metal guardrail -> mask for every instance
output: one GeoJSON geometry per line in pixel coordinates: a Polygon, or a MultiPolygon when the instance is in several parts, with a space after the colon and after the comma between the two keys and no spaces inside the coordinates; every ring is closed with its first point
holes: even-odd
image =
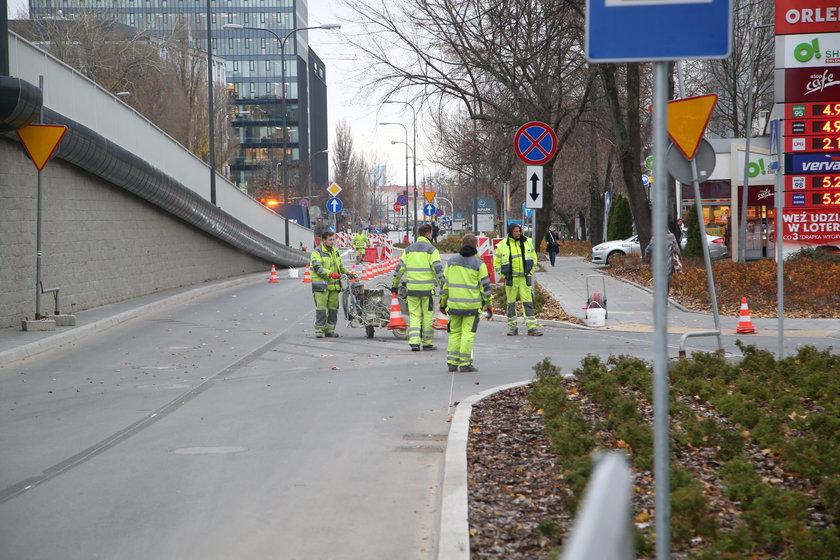
{"type": "Polygon", "coordinates": [[[588,485],[572,531],[564,550],[562,560],[632,560],[634,556],[634,544],[632,518],[632,506],[633,476],[625,456],[617,453],[604,453],[594,456],[595,468],[588,485]]]}

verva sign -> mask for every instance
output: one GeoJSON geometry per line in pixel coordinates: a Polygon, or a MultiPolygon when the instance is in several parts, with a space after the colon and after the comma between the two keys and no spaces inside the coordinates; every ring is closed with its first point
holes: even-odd
{"type": "Polygon", "coordinates": [[[775,25],[775,35],[814,33],[825,33],[836,32],[840,26],[840,3],[836,0],[776,0],[775,25]]]}

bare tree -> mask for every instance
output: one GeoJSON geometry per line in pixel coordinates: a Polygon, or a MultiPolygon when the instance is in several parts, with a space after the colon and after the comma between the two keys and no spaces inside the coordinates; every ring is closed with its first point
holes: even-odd
{"type": "Polygon", "coordinates": [[[685,96],[718,93],[719,99],[709,125],[709,131],[721,137],[742,137],[746,135],[745,120],[750,75],[752,74],[754,91],[752,114],[756,118],[759,110],[772,108],[774,80],[774,46],[772,28],[754,28],[755,26],[772,23],[774,19],[773,3],[765,0],[736,0],[733,12],[733,43],[731,55],[727,59],[695,61],[686,64],[685,81],[686,89],[685,96]]]}
{"type": "MultiPolygon", "coordinates": [[[[374,5],[361,0],[345,0],[367,32],[356,44],[370,59],[368,86],[378,87],[387,97],[401,91],[424,106],[437,103],[444,108],[449,101],[457,100],[470,119],[498,125],[510,140],[517,127],[531,120],[544,121],[557,132],[560,150],[574,131],[594,82],[594,73],[586,67],[581,48],[583,21],[581,9],[570,9],[567,0],[502,0],[489,4],[481,0],[407,0],[396,6],[383,2],[374,5]]],[[[495,179],[494,174],[478,177],[480,162],[476,150],[490,145],[473,137],[471,146],[465,141],[465,149],[473,151],[470,158],[459,160],[470,167],[473,180],[488,183],[495,179]]],[[[552,159],[546,165],[544,197],[553,199],[552,159]]],[[[548,223],[548,213],[540,213],[539,228],[544,231],[548,223]]]]}
{"type": "MultiPolygon", "coordinates": [[[[16,31],[26,38],[43,46],[52,54],[113,93],[125,91],[131,94],[123,100],[204,161],[209,161],[209,127],[207,105],[206,59],[201,42],[190,36],[183,17],[179,17],[175,30],[168,39],[157,38],[135,28],[118,23],[115,15],[107,10],[82,11],[71,19],[44,19],[13,22],[16,31]]],[[[215,145],[217,166],[219,170],[237,149],[237,143],[227,119],[229,95],[224,85],[214,84],[215,123],[217,132],[215,145]]]]}

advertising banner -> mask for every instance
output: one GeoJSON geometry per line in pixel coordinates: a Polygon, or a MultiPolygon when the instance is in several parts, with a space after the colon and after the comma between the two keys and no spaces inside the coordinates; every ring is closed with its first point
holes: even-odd
{"type": "Polygon", "coordinates": [[[835,0],[776,0],[775,7],[775,35],[818,33],[829,33],[837,31],[840,26],[840,4],[835,0]]]}
{"type": "Polygon", "coordinates": [[[791,153],[786,154],[785,166],[786,174],[796,175],[797,174],[833,174],[840,173],[840,152],[832,153],[801,153],[803,154],[791,153]]]}
{"type": "Polygon", "coordinates": [[[780,35],[775,38],[776,68],[796,68],[830,66],[840,66],[840,33],[827,33],[825,34],[786,35],[780,35]]]}
{"type": "Polygon", "coordinates": [[[786,245],[791,242],[801,244],[811,244],[815,245],[826,244],[835,244],[840,236],[840,208],[835,211],[827,211],[812,209],[804,209],[800,210],[786,209],[783,214],[783,238],[786,245]]]}
{"type": "MultiPolygon", "coordinates": [[[[840,97],[840,66],[822,66],[811,68],[790,68],[783,71],[784,88],[784,102],[836,102],[840,97]]],[[[777,80],[781,72],[777,71],[776,74],[777,80]]]]}

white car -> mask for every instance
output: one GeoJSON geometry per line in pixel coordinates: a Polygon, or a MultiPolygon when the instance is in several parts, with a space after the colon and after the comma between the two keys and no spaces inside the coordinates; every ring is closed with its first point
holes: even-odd
{"type": "MultiPolygon", "coordinates": [[[[591,253],[592,262],[595,264],[610,264],[611,259],[617,256],[625,256],[630,254],[641,255],[640,246],[637,235],[624,240],[607,241],[592,248],[591,253]]],[[[723,258],[728,255],[728,250],[723,237],[717,237],[706,234],[707,241],[709,245],[710,253],[710,257],[714,260],[723,258]]],[[[687,236],[683,234],[680,247],[684,249],[687,241],[687,236]]]]}

